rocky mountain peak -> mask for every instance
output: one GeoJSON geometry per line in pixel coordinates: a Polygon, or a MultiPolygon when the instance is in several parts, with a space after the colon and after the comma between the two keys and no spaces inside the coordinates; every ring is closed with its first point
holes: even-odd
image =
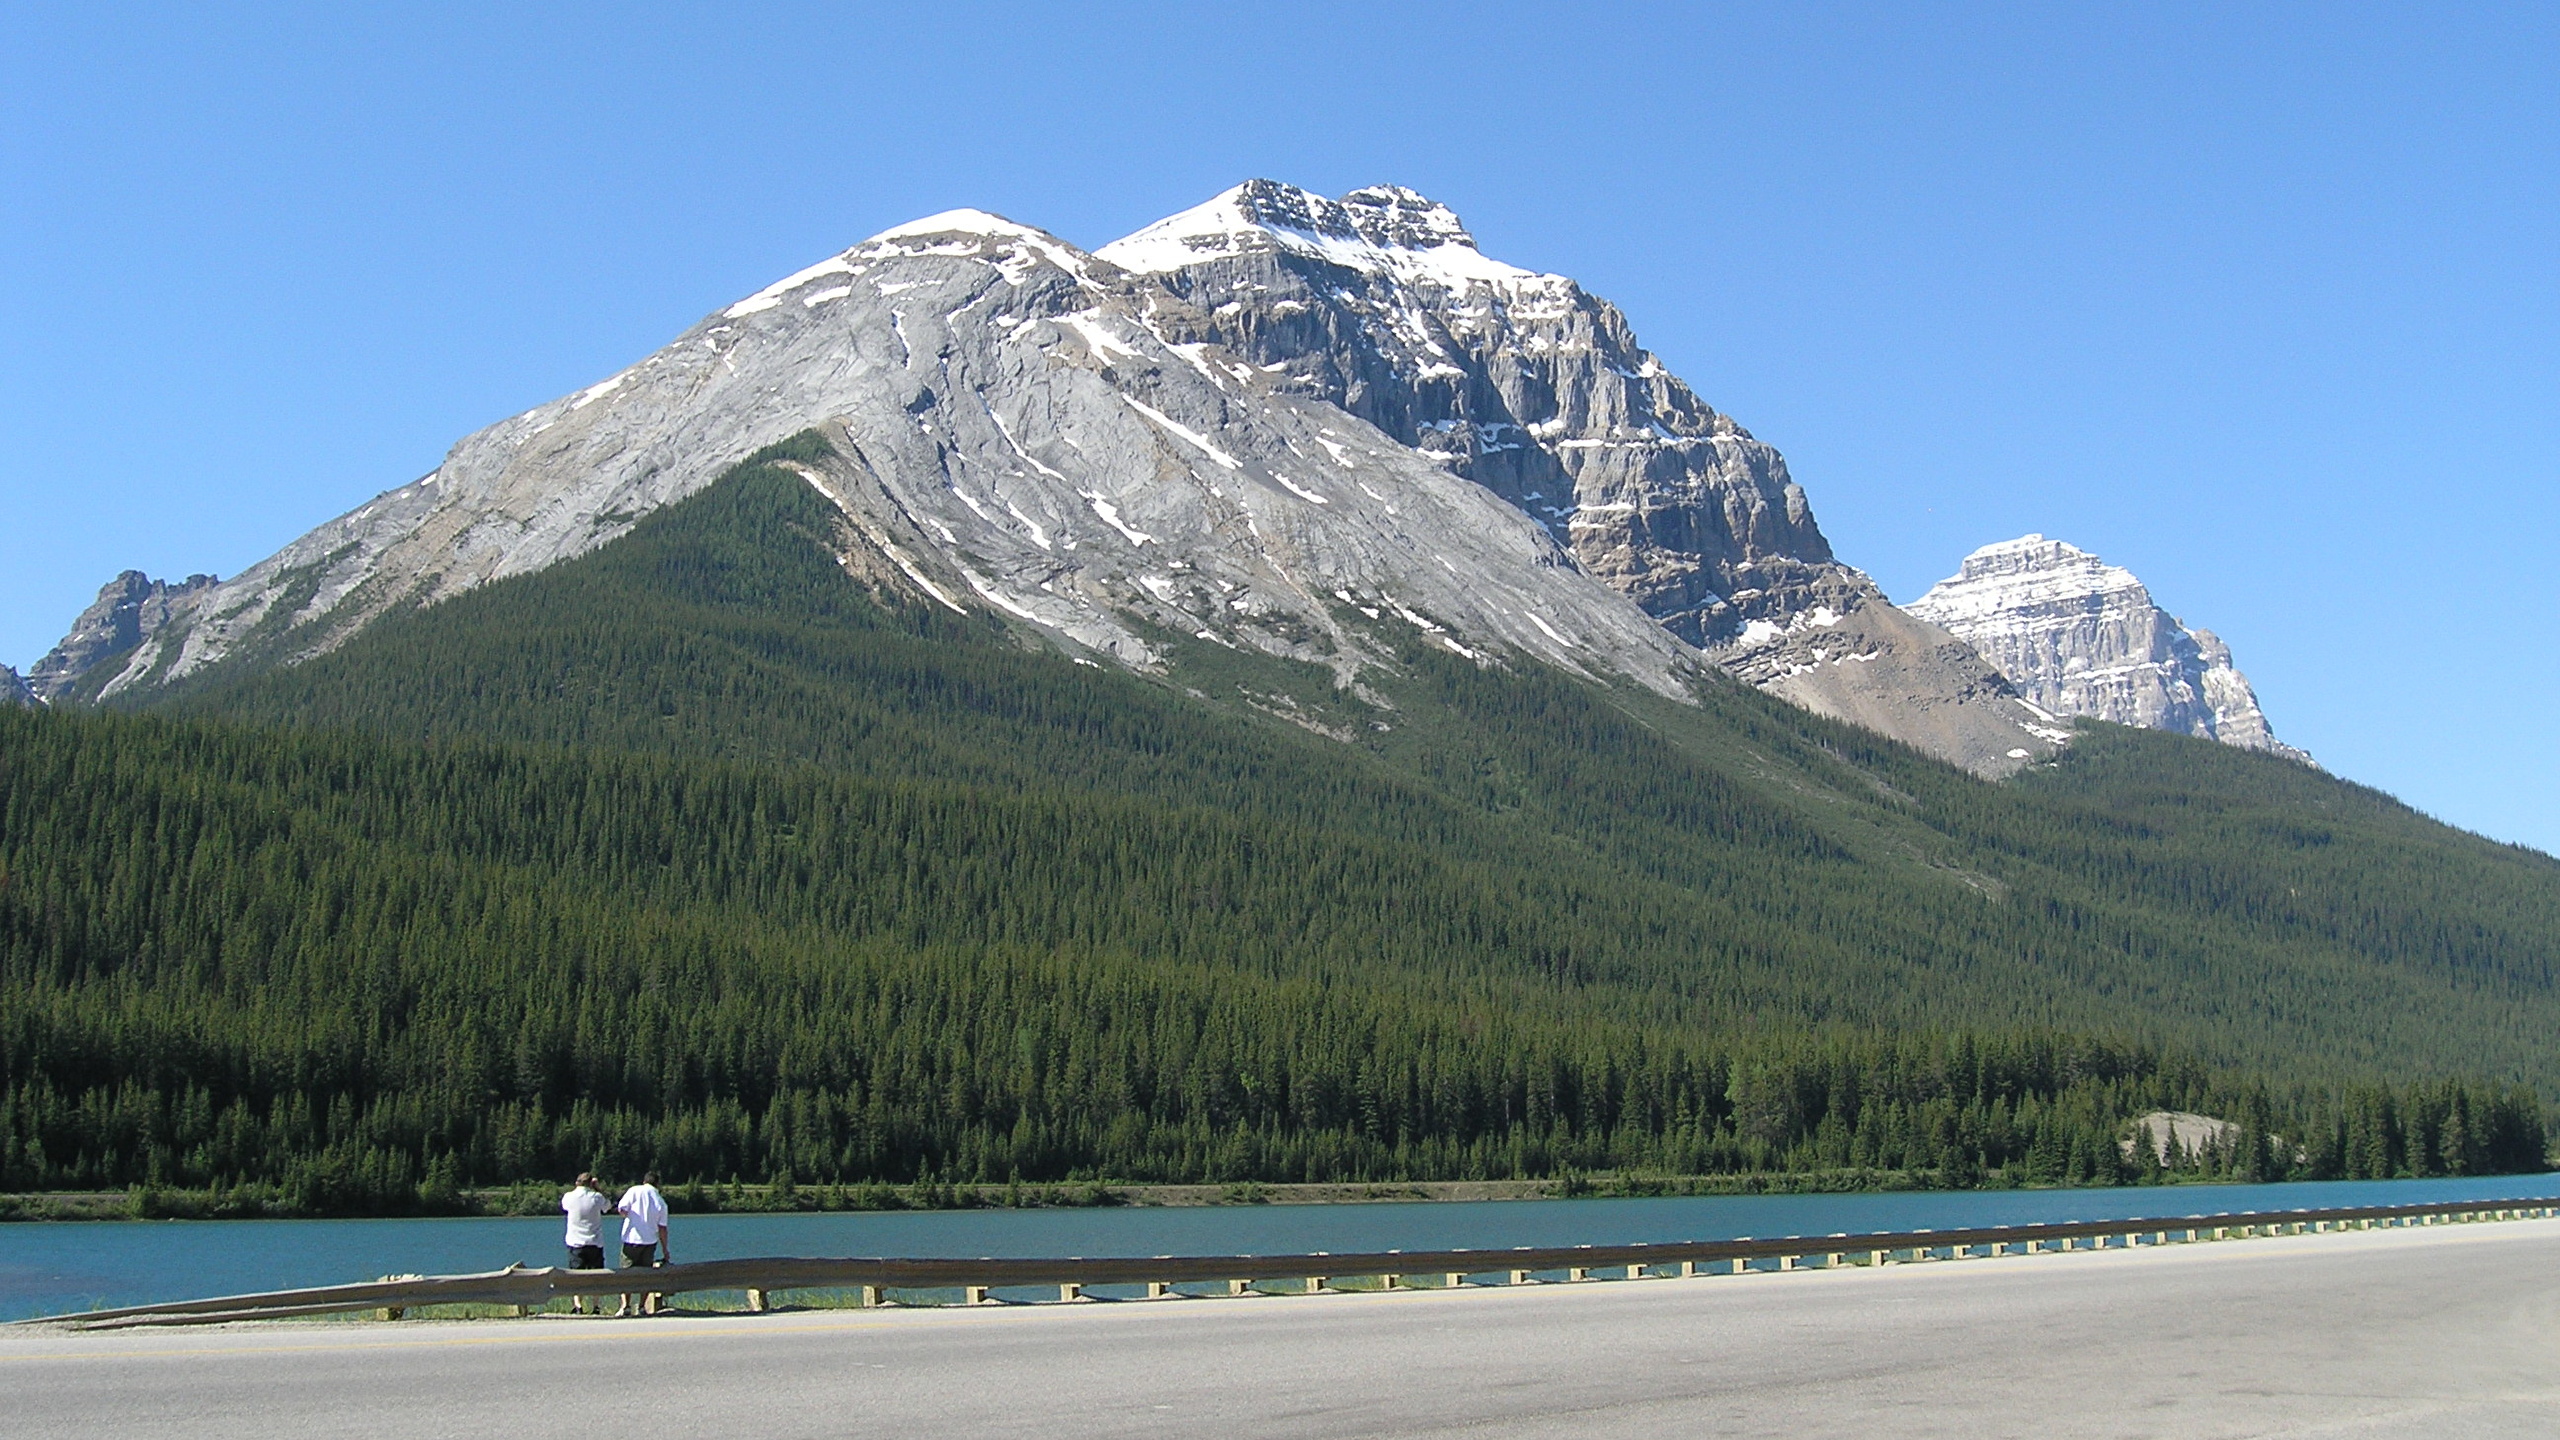
{"type": "Polygon", "coordinates": [[[1414,191],[1391,185],[1354,190],[1335,201],[1280,182],[1257,178],[1101,248],[1095,256],[1134,273],[1168,273],[1220,257],[1285,252],[1372,275],[1459,289],[1474,283],[1567,282],[1485,258],[1453,210],[1414,191]]]}
{"type": "Polygon", "coordinates": [[[107,660],[131,653],[218,584],[215,577],[198,573],[177,584],[155,579],[138,570],[126,570],[102,587],[96,599],[76,618],[62,642],[29,669],[22,682],[34,696],[48,703],[73,687],[83,675],[107,660]]]}
{"type": "Polygon", "coordinates": [[[0,665],[0,705],[33,706],[42,703],[25,684],[22,678],[12,667],[0,665]]]}
{"type": "Polygon", "coordinates": [[[2228,647],[2209,630],[2191,629],[2159,606],[2134,574],[2066,542],[2033,534],[1981,547],[1963,559],[1956,573],[1904,608],[1973,644],[2029,701],[2058,716],[2082,716],[2200,736],[2309,761],[2309,755],[2275,740],[2246,677],[2233,665],[2228,647]]]}

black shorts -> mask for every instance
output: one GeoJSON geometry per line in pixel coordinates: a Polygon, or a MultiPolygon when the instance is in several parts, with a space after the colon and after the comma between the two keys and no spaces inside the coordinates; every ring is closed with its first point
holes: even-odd
{"type": "Polygon", "coordinates": [[[601,1244],[567,1246],[567,1252],[569,1261],[568,1268],[575,1270],[592,1270],[604,1268],[603,1251],[601,1244]]]}
{"type": "Polygon", "coordinates": [[[655,1268],[657,1263],[658,1245],[654,1243],[642,1245],[625,1242],[622,1247],[625,1268],[655,1268]]]}

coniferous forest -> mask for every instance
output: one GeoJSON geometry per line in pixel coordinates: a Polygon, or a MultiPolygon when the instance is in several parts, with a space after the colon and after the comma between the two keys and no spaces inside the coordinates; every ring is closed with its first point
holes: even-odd
{"type": "Polygon", "coordinates": [[[0,1190],[263,1187],[287,1210],[401,1210],[474,1186],[654,1164],[674,1181],[1358,1180],[1847,1171],[1921,1184],[2111,1183],[2159,1177],[2127,1121],[2157,1108],[2219,1114],[2238,1128],[2174,1171],[2253,1178],[2459,1174],[2542,1168],[2560,939],[2560,864],[2436,825],[2382,796],[2282,760],[2166,735],[2092,726],[2056,764],[1996,786],[1732,685],[1689,707],[1528,669],[1477,669],[1381,627],[1371,700],[1336,691],[1325,671],[1191,645],[1160,678],[1089,666],[984,617],[910,604],[847,573],[837,517],[788,471],[756,461],[593,555],[381,622],[337,652],[291,668],[207,674],[147,710],[0,711],[0,1190]]]}

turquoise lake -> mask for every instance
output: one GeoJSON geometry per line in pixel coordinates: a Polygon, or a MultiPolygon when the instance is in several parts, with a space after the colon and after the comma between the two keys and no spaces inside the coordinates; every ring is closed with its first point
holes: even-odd
{"type": "MultiPolygon", "coordinates": [[[[679,1261],[765,1256],[922,1257],[1281,1254],[1714,1240],[2091,1220],[2174,1218],[2232,1212],[2500,1199],[2560,1199],[2560,1174],[2462,1179],[2024,1191],[1325,1205],[678,1216],[670,1234],[679,1261]]],[[[443,1274],[561,1263],[561,1221],[535,1218],[312,1221],[23,1223],[0,1225],[0,1320],[186,1298],[366,1280],[393,1273],[443,1274]]]]}

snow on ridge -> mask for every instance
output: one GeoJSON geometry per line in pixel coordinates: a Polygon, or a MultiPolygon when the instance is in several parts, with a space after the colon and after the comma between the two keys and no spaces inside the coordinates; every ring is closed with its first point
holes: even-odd
{"type": "Polygon", "coordinates": [[[1452,211],[1402,187],[1370,186],[1333,201],[1280,182],[1257,180],[1235,186],[1204,203],[1157,222],[1094,251],[1096,256],[1135,273],[1161,273],[1270,246],[1355,270],[1462,290],[1474,282],[1508,285],[1562,280],[1484,257],[1452,211]]]}
{"type": "MultiPolygon", "coordinates": [[[[783,278],[722,311],[722,318],[737,319],[774,308],[790,293],[814,281],[834,275],[860,275],[864,259],[894,255],[939,254],[973,255],[979,247],[913,249],[900,242],[954,235],[1013,242],[1015,246],[1035,253],[1081,281],[1089,280],[1089,256],[1043,231],[976,209],[960,208],[909,221],[877,233],[845,251],[783,278]]],[[[1007,278],[1019,283],[1020,271],[1008,265],[1007,278]]]]}
{"type": "Polygon", "coordinates": [[[2098,556],[2036,533],[1979,547],[1964,558],[1956,575],[1946,578],[1903,608],[1933,623],[1960,631],[1972,625],[1995,624],[2035,608],[2063,604],[2096,609],[2150,606],[2148,590],[2129,570],[2106,563],[2098,556]]]}
{"type": "Polygon", "coordinates": [[[983,210],[964,207],[934,214],[893,226],[867,238],[862,244],[867,245],[898,239],[955,233],[978,234],[1004,238],[1052,241],[1046,233],[983,210]]]}

